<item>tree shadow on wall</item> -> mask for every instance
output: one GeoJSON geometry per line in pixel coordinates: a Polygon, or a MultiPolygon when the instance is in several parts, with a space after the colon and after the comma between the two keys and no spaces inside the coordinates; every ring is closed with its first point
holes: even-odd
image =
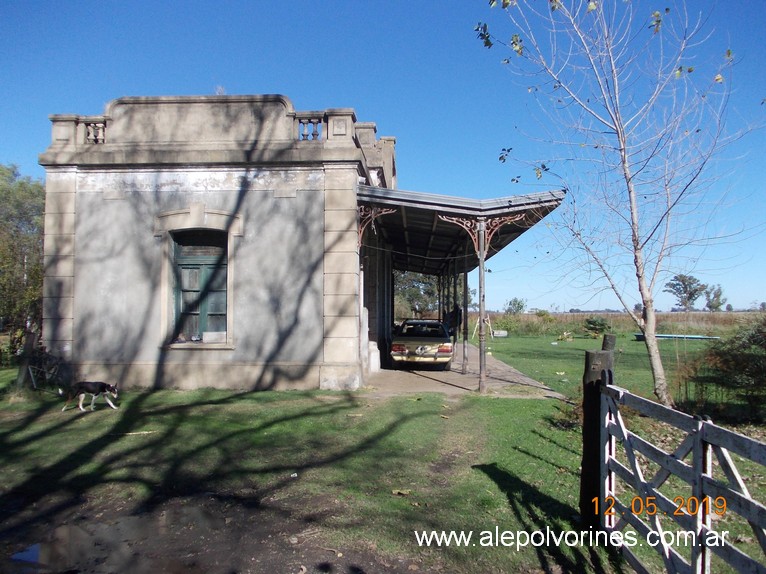
{"type": "MultiPolygon", "coordinates": [[[[286,164],[294,158],[295,146],[309,148],[322,142],[285,141],[283,147],[270,143],[278,129],[268,109],[252,106],[255,119],[252,139],[241,151],[241,157],[226,168],[237,168],[230,184],[237,186],[205,197],[206,206],[228,214],[222,231],[231,236],[239,221],[249,230],[229,243],[231,251],[221,255],[194,301],[185,302],[192,309],[210,295],[227,256],[235,278],[235,299],[257,302],[265,312],[254,318],[242,319],[242,310],[235,307],[229,321],[242,323],[235,332],[235,347],[228,355],[233,363],[253,365],[238,387],[253,390],[267,390],[283,384],[286,388],[312,377],[323,361],[323,333],[332,332],[345,316],[356,312],[350,299],[335,316],[322,314],[322,272],[325,253],[338,245],[325,243],[323,202],[307,198],[301,202],[271,197],[260,182],[274,163],[286,164]],[[280,253],[279,266],[265,267],[254,281],[241,282],[242,271],[264,254],[280,253]],[[289,222],[274,230],[274,221],[289,222]]],[[[107,361],[117,383],[136,378],[133,364],[153,364],[153,371],[141,385],[156,389],[179,386],[179,381],[200,378],[200,366],[188,360],[189,353],[210,352],[172,348],[184,328],[184,317],[169,321],[170,328],[159,336],[158,309],[169,296],[163,289],[162,246],[153,224],[159,213],[188,208],[196,196],[165,178],[171,166],[158,166],[153,185],[126,179],[117,199],[110,199],[111,210],[118,209],[125,231],[115,240],[108,227],[115,225],[95,202],[88,217],[78,212],[78,269],[88,268],[96,283],[87,288],[109,298],[114,305],[95,307],[79,304],[75,314],[75,360],[80,363],[107,361]],[[108,291],[99,285],[102,266],[117,261],[129,261],[134,279],[121,267],[112,279],[117,290],[108,291]],[[117,308],[122,301],[120,290],[132,285],[141,290],[142,304],[128,310],[117,308]],[[147,355],[149,348],[158,349],[150,360],[147,355]]],[[[168,127],[167,141],[184,138],[193,119],[188,109],[176,109],[177,125],[168,127]]],[[[154,133],[154,120],[139,112],[134,118],[127,109],[121,112],[134,133],[154,133]]],[[[235,128],[242,114],[226,107],[219,117],[222,133],[235,128]]],[[[171,265],[170,272],[177,285],[180,280],[177,269],[171,265]]],[[[341,242],[339,233],[330,241],[341,242]]],[[[88,299],[81,290],[77,297],[88,299]]],[[[77,209],[87,209],[82,201],[77,209]]],[[[206,386],[203,380],[194,385],[206,386]]]]}
{"type": "MultiPolygon", "coordinates": [[[[69,432],[88,439],[48,460],[40,460],[23,481],[0,493],[1,536],[8,536],[32,528],[42,528],[86,502],[96,488],[128,487],[149,493],[136,512],[149,512],[168,501],[212,491],[243,508],[263,509],[270,495],[287,487],[292,473],[328,467],[378,447],[380,441],[409,419],[401,415],[382,429],[371,430],[355,443],[336,445],[331,437],[283,447],[295,449],[295,462],[269,464],[273,444],[251,440],[266,435],[281,425],[332,416],[358,406],[354,396],[343,392],[330,402],[309,394],[310,405],[286,416],[260,414],[238,430],[220,434],[193,424],[200,417],[216,418],[222,410],[244,400],[254,400],[249,391],[270,389],[304,380],[323,360],[323,334],[332,330],[345,314],[354,312],[351,298],[335,317],[322,317],[322,272],[325,253],[337,244],[325,244],[322,221],[316,222],[317,202],[304,202],[303,211],[296,210],[289,236],[270,237],[260,248],[269,251],[270,241],[286,243],[303,255],[299,269],[289,272],[291,261],[283,261],[283,273],[266,277],[257,285],[237,285],[240,291],[260,289],[274,317],[268,337],[240,337],[236,344],[266,365],[290,362],[284,351],[300,340],[302,358],[287,369],[256,368],[240,385],[244,392],[220,393],[198,391],[202,397],[183,404],[155,405],[153,392],[176,385],[180,378],[198,376],[199,366],[185,361],[170,346],[184,326],[177,322],[158,338],[158,309],[164,296],[160,254],[162,247],[155,234],[154,221],[160,212],[187,207],[192,199],[179,190],[171,202],[163,175],[175,166],[159,166],[152,186],[121,189],[122,196],[109,198],[110,207],[125,215],[119,240],[104,232],[116,223],[103,214],[103,201],[89,205],[78,198],[77,269],[88,268],[94,282],[78,281],[74,312],[64,307],[71,294],[64,282],[52,277],[48,283],[48,317],[75,317],[73,350],[76,370],[90,362],[107,361],[118,385],[134,376],[133,364],[151,363],[153,371],[144,384],[150,391],[123,394],[120,411],[102,413],[110,423],[90,427],[85,418],[100,414],[56,413],[62,403],[45,402],[15,421],[12,429],[0,429],[0,460],[10,464],[25,456],[25,447],[37,440],[65,440],[69,432]],[[120,289],[130,289],[139,282],[145,305],[126,310],[120,289]],[[98,272],[114,261],[129,261],[129,273],[123,268],[109,285],[98,272]],[[318,308],[320,335],[307,339],[301,329],[306,317],[318,308]],[[196,462],[214,456],[219,463],[204,477],[195,472],[196,462]],[[253,488],[220,492],[220,484],[249,482],[253,488]],[[107,296],[108,304],[90,307],[81,302],[107,296]],[[242,451],[263,455],[257,466],[242,451]],[[191,441],[187,432],[190,427],[198,428],[191,441]],[[150,432],[147,440],[130,439],[150,432]],[[91,209],[87,219],[80,209],[91,209]],[[151,360],[147,359],[147,348],[152,348],[151,360]]],[[[241,175],[232,189],[212,207],[228,214],[223,231],[230,235],[238,218],[256,217],[267,222],[286,209],[272,202],[268,207],[252,200],[264,156],[262,142],[271,140],[264,117],[260,128],[235,164],[225,166],[241,175]]],[[[230,243],[229,261],[236,265],[247,265],[240,237],[230,243]]],[[[268,159],[284,165],[292,157],[292,142],[282,152],[270,146],[268,159]]],[[[63,322],[55,323],[46,337],[51,340],[68,339],[63,322]]],[[[197,302],[207,296],[217,278],[214,274],[203,286],[197,302]]],[[[51,260],[63,260],[70,256],[65,247],[51,260]]],[[[151,118],[135,118],[135,131],[151,118]]],[[[124,152],[143,152],[127,145],[124,152]]]]}

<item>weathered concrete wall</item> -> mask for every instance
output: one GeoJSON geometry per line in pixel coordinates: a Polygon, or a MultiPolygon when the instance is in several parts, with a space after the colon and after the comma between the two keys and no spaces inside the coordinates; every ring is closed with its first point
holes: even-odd
{"type": "Polygon", "coordinates": [[[107,107],[106,116],[110,118],[109,127],[109,143],[113,145],[138,146],[165,144],[176,146],[178,142],[187,142],[196,146],[225,146],[245,144],[286,141],[291,142],[296,139],[293,132],[294,112],[291,102],[283,96],[247,97],[205,97],[124,98],[112,101],[107,107]]]}
{"type": "Polygon", "coordinates": [[[74,303],[74,282],[76,169],[67,167],[47,170],[46,179],[46,198],[44,228],[44,264],[45,272],[43,288],[43,333],[45,337],[45,343],[50,352],[68,359],[72,358],[74,303]]]}
{"type": "Polygon", "coordinates": [[[316,112],[296,112],[285,96],[208,97],[123,98],[108,105],[104,116],[52,116],[52,144],[39,160],[47,169],[45,256],[44,342],[52,351],[70,358],[83,378],[105,378],[126,385],[187,388],[358,388],[362,380],[360,287],[356,191],[357,181],[394,180],[393,141],[375,141],[373,124],[363,124],[358,138],[353,110],[342,108],[316,112]],[[228,239],[227,294],[227,330],[216,343],[172,342],[175,305],[171,231],[202,228],[226,231],[228,239]]]}
{"type": "MultiPolygon", "coordinates": [[[[210,214],[222,214],[223,226],[231,224],[229,267],[230,328],[223,348],[194,349],[194,344],[171,346],[162,353],[160,369],[167,369],[176,364],[235,364],[296,366],[317,364],[322,361],[323,211],[323,177],[320,170],[295,172],[264,170],[208,170],[196,173],[185,171],[82,172],[77,179],[77,207],[74,308],[76,340],[73,353],[83,368],[105,362],[114,365],[129,365],[155,362],[173,327],[167,318],[172,315],[171,270],[164,264],[169,243],[168,231],[156,219],[164,214],[189,211],[189,222],[171,223],[170,227],[208,227],[210,214]],[[195,221],[194,210],[202,214],[195,221]]],[[[239,386],[248,387],[264,385],[261,374],[240,381],[239,386]]],[[[156,376],[166,385],[166,375],[159,371],[156,376]]]]}

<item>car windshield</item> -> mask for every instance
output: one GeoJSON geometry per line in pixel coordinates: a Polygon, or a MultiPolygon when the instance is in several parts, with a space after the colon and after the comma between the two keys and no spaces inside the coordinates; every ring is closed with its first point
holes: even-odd
{"type": "Polygon", "coordinates": [[[437,323],[423,323],[413,322],[411,323],[404,323],[402,331],[402,335],[406,337],[423,337],[444,338],[448,337],[442,325],[437,323]]]}

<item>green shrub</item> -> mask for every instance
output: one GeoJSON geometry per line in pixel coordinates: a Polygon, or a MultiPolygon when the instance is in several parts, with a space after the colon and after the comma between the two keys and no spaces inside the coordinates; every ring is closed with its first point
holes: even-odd
{"type": "Polygon", "coordinates": [[[605,318],[597,316],[589,317],[585,320],[584,328],[587,334],[593,338],[597,338],[606,332],[610,331],[610,326],[605,318]]]}
{"type": "Polygon", "coordinates": [[[492,323],[493,329],[498,330],[505,330],[513,334],[517,333],[519,329],[520,323],[518,316],[510,313],[507,313],[491,319],[492,323]]]}
{"type": "Polygon", "coordinates": [[[703,388],[715,387],[747,404],[749,417],[758,421],[764,416],[763,403],[766,398],[766,314],[757,319],[738,328],[732,335],[711,343],[692,376],[692,380],[703,388]]]}

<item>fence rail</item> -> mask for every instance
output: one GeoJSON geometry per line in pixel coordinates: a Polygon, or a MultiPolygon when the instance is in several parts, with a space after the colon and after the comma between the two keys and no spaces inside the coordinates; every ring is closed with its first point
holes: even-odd
{"type": "MultiPolygon", "coordinates": [[[[655,548],[662,558],[667,572],[674,573],[706,574],[710,572],[712,554],[716,554],[737,572],[753,572],[766,574],[766,506],[753,498],[732,457],[733,453],[757,465],[766,466],[766,444],[715,424],[707,418],[692,417],[638,396],[612,384],[612,371],[603,371],[599,382],[600,408],[600,436],[599,525],[610,532],[621,532],[629,525],[641,536],[658,541],[655,548]],[[626,408],[677,429],[684,435],[671,452],[629,430],[622,414],[626,408]],[[717,530],[714,525],[728,513],[734,513],[746,521],[752,530],[757,557],[751,556],[727,540],[725,532],[717,530]],[[693,543],[689,553],[685,553],[671,543],[679,527],[693,543]]],[[[629,546],[622,545],[622,551],[628,562],[639,572],[650,572],[629,546]]]]}

